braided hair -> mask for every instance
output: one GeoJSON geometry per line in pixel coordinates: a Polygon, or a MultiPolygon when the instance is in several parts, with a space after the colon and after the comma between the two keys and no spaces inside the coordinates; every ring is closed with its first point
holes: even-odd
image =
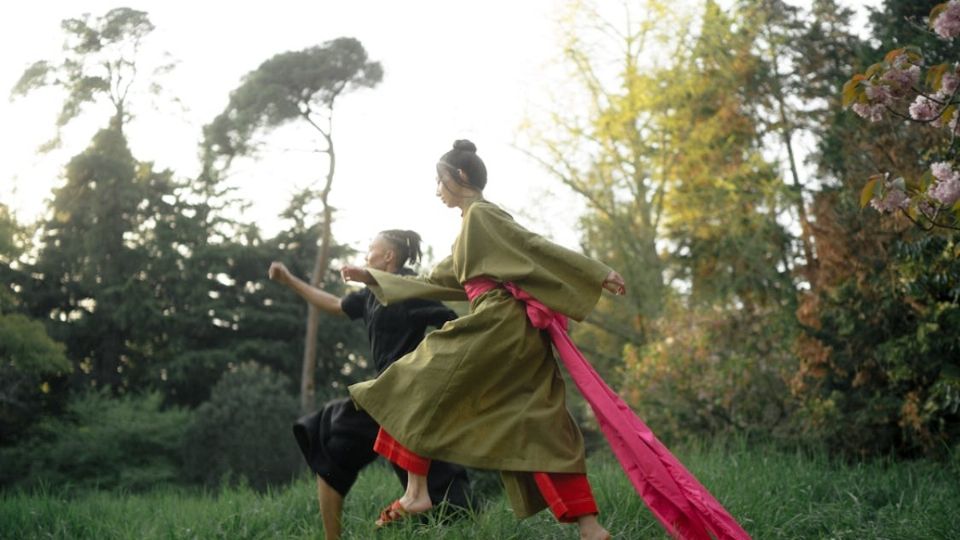
{"type": "Polygon", "coordinates": [[[396,251],[398,259],[398,266],[402,267],[408,262],[411,264],[415,264],[420,261],[422,255],[420,246],[421,238],[419,234],[410,230],[403,230],[396,229],[381,231],[378,235],[388,241],[396,251]]]}

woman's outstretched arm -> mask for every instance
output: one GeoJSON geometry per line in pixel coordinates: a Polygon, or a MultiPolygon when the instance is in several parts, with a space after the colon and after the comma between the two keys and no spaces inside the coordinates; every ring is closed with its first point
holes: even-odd
{"type": "Polygon", "coordinates": [[[414,298],[444,301],[463,301],[467,299],[464,290],[457,281],[453,269],[450,257],[438,263],[430,275],[425,277],[396,275],[388,272],[351,265],[346,265],[341,268],[341,275],[345,281],[354,281],[366,284],[380,302],[386,305],[395,302],[414,298]]]}
{"type": "Polygon", "coordinates": [[[284,264],[279,262],[272,262],[268,271],[268,275],[270,279],[286,286],[295,292],[305,300],[320,310],[332,315],[346,316],[341,307],[341,298],[312,286],[302,280],[291,274],[284,264]]]}

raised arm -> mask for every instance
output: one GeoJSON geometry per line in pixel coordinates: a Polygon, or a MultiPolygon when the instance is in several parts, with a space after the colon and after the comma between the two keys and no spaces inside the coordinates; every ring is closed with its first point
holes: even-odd
{"type": "Polygon", "coordinates": [[[466,301],[466,295],[454,272],[452,260],[449,256],[437,264],[428,276],[403,276],[369,268],[347,265],[340,270],[344,280],[365,283],[379,301],[385,305],[395,302],[415,298],[442,301],[466,301]]]}
{"type": "Polygon", "coordinates": [[[279,262],[272,262],[268,271],[268,275],[271,280],[286,286],[295,292],[309,303],[322,311],[332,315],[346,316],[341,306],[341,298],[312,286],[291,274],[284,264],[279,262]]]}

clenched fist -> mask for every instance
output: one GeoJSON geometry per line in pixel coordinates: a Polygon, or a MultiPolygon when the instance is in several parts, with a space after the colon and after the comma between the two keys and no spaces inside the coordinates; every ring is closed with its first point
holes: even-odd
{"type": "Polygon", "coordinates": [[[282,284],[287,284],[291,275],[291,274],[287,268],[283,263],[274,261],[271,264],[268,271],[268,278],[282,284]]]}

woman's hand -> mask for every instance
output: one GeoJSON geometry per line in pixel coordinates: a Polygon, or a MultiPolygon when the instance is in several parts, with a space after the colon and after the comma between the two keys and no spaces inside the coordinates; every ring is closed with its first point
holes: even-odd
{"type": "Polygon", "coordinates": [[[287,268],[283,263],[274,261],[271,264],[268,271],[268,278],[281,284],[288,284],[291,274],[287,268]]]}
{"type": "Polygon", "coordinates": [[[339,270],[344,281],[354,281],[364,283],[369,285],[376,283],[371,274],[364,268],[352,265],[345,265],[339,270]]]}
{"type": "Polygon", "coordinates": [[[621,275],[615,271],[611,271],[602,283],[602,287],[612,293],[618,295],[625,295],[626,293],[625,283],[621,275]]]}

